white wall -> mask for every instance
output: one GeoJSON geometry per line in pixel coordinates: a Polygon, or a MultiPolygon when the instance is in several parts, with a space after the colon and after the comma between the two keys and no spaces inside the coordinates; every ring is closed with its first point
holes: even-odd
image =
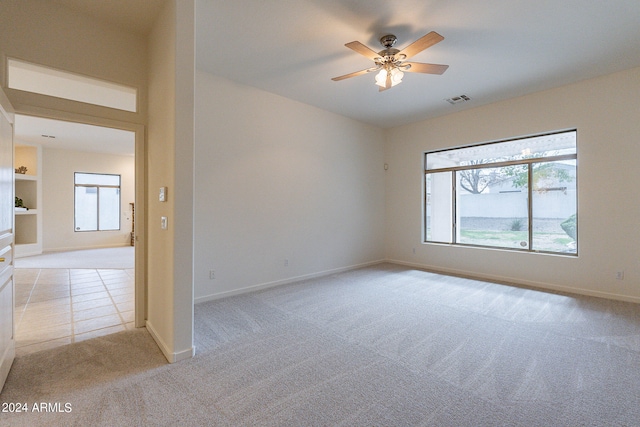
{"type": "Polygon", "coordinates": [[[5,64],[6,58],[14,58],[138,88],[139,111],[134,113],[10,89],[5,90],[17,112],[39,106],[37,112],[47,115],[53,112],[41,109],[55,110],[55,115],[73,113],[99,118],[106,118],[132,123],[145,123],[147,110],[147,42],[144,36],[123,30],[87,16],[49,0],[1,0],[0,8],[0,81],[6,83],[5,64]]]}
{"type": "Polygon", "coordinates": [[[196,77],[195,236],[195,295],[197,301],[228,295],[253,287],[285,282],[292,279],[373,262],[384,259],[384,141],[381,130],[319,109],[198,71],[196,77]],[[215,279],[209,279],[209,270],[215,270],[215,279]]]}
{"type": "MultiPolygon", "coordinates": [[[[146,154],[147,201],[149,209],[145,214],[146,226],[141,232],[142,241],[135,252],[138,260],[141,247],[148,247],[144,268],[136,268],[136,283],[141,283],[140,271],[147,269],[147,323],[164,353],[171,362],[192,356],[193,307],[192,256],[193,220],[191,202],[193,183],[193,115],[195,0],[166,0],[149,37],[133,33],[86,16],[50,0],[1,0],[0,5],[0,66],[0,81],[5,81],[5,58],[16,58],[138,88],[140,110],[135,113],[122,111],[8,89],[7,93],[17,112],[110,126],[137,131],[137,139],[143,130],[138,124],[147,124],[146,154]],[[170,186],[170,201],[163,205],[156,204],[158,186],[170,186]],[[159,217],[165,213],[169,217],[169,231],[159,230],[159,217]],[[174,204],[182,203],[181,216],[174,216],[174,204]]],[[[137,287],[136,302],[146,300],[137,287]]]]}
{"type": "Polygon", "coordinates": [[[148,288],[148,308],[147,327],[169,361],[174,362],[193,356],[193,347],[193,189],[194,119],[193,93],[194,89],[194,57],[195,5],[194,0],[167,0],[149,36],[150,57],[148,138],[147,145],[147,224],[148,250],[147,254],[148,288]],[[158,192],[160,187],[168,187],[167,201],[159,203],[158,192]],[[168,218],[168,229],[161,229],[160,222],[162,216],[168,218]]]}
{"type": "Polygon", "coordinates": [[[133,156],[125,156],[50,148],[44,148],[42,156],[42,169],[43,205],[41,211],[43,218],[43,251],[55,251],[105,247],[125,246],[130,244],[131,220],[131,211],[129,203],[134,201],[135,168],[133,156]],[[121,229],[116,231],[74,232],[74,172],[113,174],[121,174],[121,229]]]}
{"type": "Polygon", "coordinates": [[[387,134],[386,159],[390,166],[387,176],[386,206],[387,210],[386,233],[387,258],[403,263],[451,272],[511,281],[518,283],[632,300],[640,302],[640,225],[640,169],[637,164],[640,157],[640,97],[633,95],[640,92],[640,68],[630,70],[449,115],[389,130],[387,134]],[[426,244],[422,244],[422,205],[423,155],[426,151],[569,128],[578,128],[578,177],[579,257],[572,257],[426,244]],[[617,270],[624,270],[624,280],[615,280],[617,270]]]}

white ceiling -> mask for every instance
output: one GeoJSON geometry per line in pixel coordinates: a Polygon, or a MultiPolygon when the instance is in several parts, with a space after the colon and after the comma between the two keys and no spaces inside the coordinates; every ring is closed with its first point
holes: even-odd
{"type": "Polygon", "coordinates": [[[613,72],[640,66],[640,0],[392,0],[236,0],[197,0],[196,29],[197,33],[197,67],[220,76],[382,127],[392,127],[613,72]],[[430,31],[435,31],[444,36],[444,40],[414,57],[415,61],[451,65],[442,76],[406,73],[402,84],[381,93],[377,91],[372,74],[335,82],[330,78],[371,67],[373,62],[343,46],[356,39],[377,51],[382,49],[378,41],[381,36],[390,33],[398,37],[397,47],[401,48],[430,31]],[[469,96],[471,101],[453,106],[444,100],[462,94],[469,96]]]}
{"type": "Polygon", "coordinates": [[[108,154],[125,155],[133,156],[135,147],[135,132],[91,125],[41,118],[15,114],[15,144],[26,143],[41,145],[45,148],[52,148],[96,152],[108,154]]]}
{"type": "MultiPolygon", "coordinates": [[[[401,125],[610,73],[640,66],[640,0],[519,0],[255,0],[196,0],[196,52],[197,68],[232,80],[384,128],[401,125]],[[371,61],[345,47],[345,43],[357,40],[377,51],[381,49],[378,39],[389,32],[396,35],[400,49],[430,31],[440,32],[444,40],[414,57],[415,61],[450,65],[442,76],[407,72],[401,85],[379,93],[370,74],[336,82],[330,78],[371,67],[371,61]],[[445,99],[464,94],[472,100],[452,106],[445,99]]],[[[62,5],[142,34],[148,32],[163,0],[91,2],[84,0],[53,0],[62,5]]]]}

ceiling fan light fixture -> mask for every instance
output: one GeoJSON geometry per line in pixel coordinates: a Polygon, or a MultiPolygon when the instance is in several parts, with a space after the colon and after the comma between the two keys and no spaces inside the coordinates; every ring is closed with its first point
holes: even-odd
{"type": "MultiPolygon", "coordinates": [[[[391,87],[395,86],[402,82],[402,78],[404,77],[404,73],[397,68],[392,68],[390,72],[391,87]]],[[[382,69],[375,77],[375,84],[381,87],[386,87],[387,75],[388,71],[386,69],[382,69]]]]}
{"type": "Polygon", "coordinates": [[[375,80],[375,84],[381,87],[384,87],[385,85],[387,73],[388,72],[384,69],[383,69],[376,75],[375,80]]]}
{"type": "Polygon", "coordinates": [[[402,78],[404,77],[404,73],[399,69],[398,68],[394,68],[391,72],[391,76],[392,86],[394,86],[402,82],[402,78]]]}

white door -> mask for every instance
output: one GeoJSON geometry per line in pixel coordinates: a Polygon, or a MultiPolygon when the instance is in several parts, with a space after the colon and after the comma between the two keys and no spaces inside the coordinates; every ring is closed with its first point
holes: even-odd
{"type": "Polygon", "coordinates": [[[4,93],[0,88],[0,392],[3,387],[15,355],[14,324],[14,283],[13,278],[14,212],[14,179],[13,156],[13,109],[4,93]]]}

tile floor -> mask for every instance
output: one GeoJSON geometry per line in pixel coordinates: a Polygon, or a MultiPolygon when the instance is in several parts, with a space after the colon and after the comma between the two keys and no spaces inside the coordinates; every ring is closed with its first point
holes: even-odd
{"type": "Polygon", "coordinates": [[[50,348],[125,330],[134,328],[134,269],[14,269],[15,289],[15,305],[16,355],[23,355],[50,348]]]}

